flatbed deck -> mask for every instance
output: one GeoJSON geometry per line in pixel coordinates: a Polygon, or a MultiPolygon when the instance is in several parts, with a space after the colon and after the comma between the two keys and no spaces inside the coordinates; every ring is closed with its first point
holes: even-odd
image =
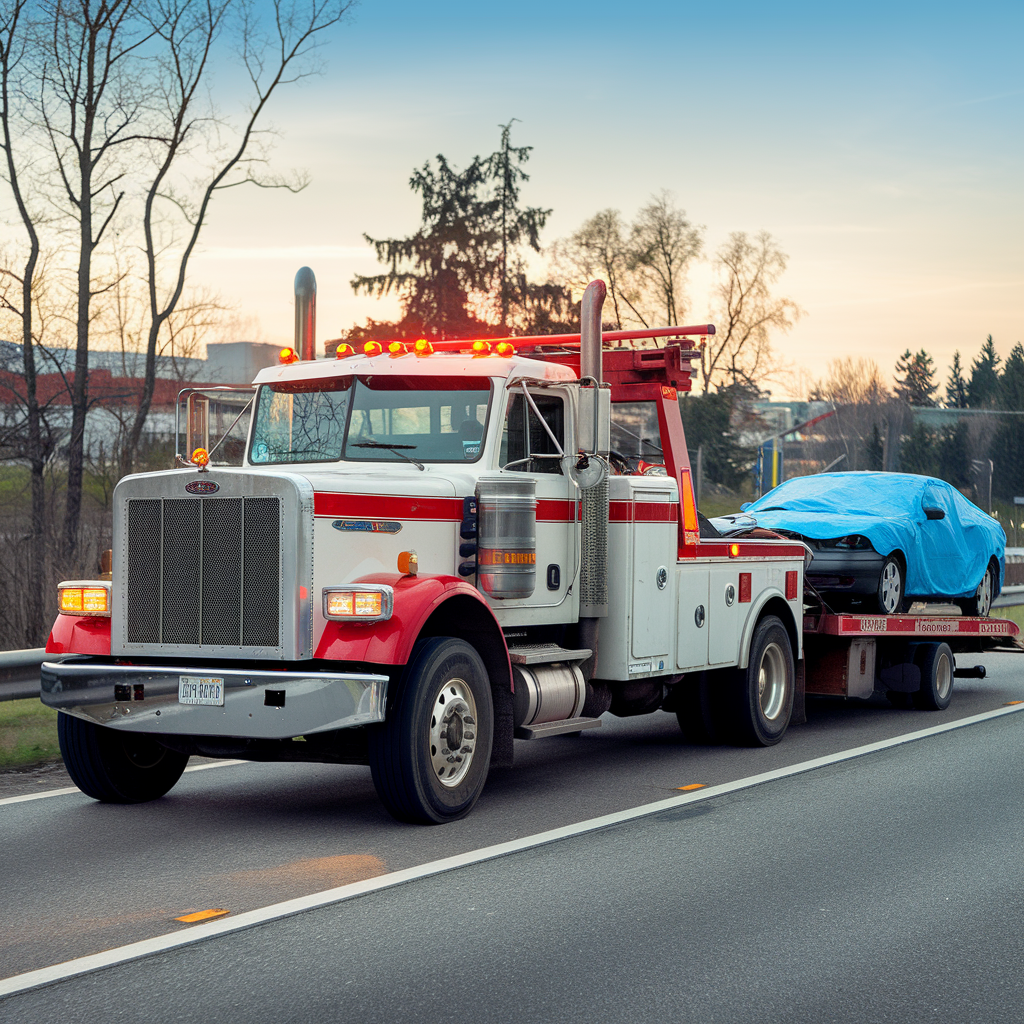
{"type": "Polygon", "coordinates": [[[878,637],[903,640],[933,639],[945,641],[954,652],[977,652],[998,650],[1024,651],[1024,645],[1017,624],[1009,620],[946,614],[912,614],[892,615],[835,613],[804,615],[804,639],[813,642],[815,637],[836,637],[858,639],[878,637]]]}

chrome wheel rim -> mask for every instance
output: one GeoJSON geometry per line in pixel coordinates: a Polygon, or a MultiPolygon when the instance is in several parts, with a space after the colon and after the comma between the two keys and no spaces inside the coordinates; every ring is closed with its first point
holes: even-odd
{"type": "Polygon", "coordinates": [[[977,612],[979,616],[983,616],[987,615],[991,607],[992,597],[992,578],[990,569],[986,569],[986,571],[976,593],[976,598],[977,612]]]}
{"type": "Polygon", "coordinates": [[[892,614],[898,609],[902,595],[900,572],[898,565],[893,561],[888,561],[884,567],[881,578],[880,588],[882,605],[887,614],[892,614]]]}
{"type": "Polygon", "coordinates": [[[939,657],[936,667],[936,681],[935,685],[937,696],[943,700],[948,696],[952,688],[953,682],[953,672],[950,658],[944,654],[939,657]]]}
{"type": "Polygon", "coordinates": [[[786,661],[781,647],[775,643],[771,643],[765,649],[762,655],[758,673],[758,688],[760,709],[765,719],[772,721],[780,715],[785,699],[787,682],[786,661]]]}
{"type": "Polygon", "coordinates": [[[445,788],[454,788],[462,781],[472,764],[476,743],[477,710],[470,686],[463,680],[457,678],[446,681],[435,697],[431,713],[429,732],[430,757],[434,776],[445,788]]]}

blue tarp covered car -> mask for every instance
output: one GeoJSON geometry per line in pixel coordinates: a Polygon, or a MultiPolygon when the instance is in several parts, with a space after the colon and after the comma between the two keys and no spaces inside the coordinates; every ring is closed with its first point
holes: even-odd
{"type": "Polygon", "coordinates": [[[787,480],[733,516],[719,517],[711,521],[722,535],[737,535],[756,527],[798,536],[806,541],[814,554],[806,572],[809,582],[838,605],[877,602],[878,609],[889,614],[903,610],[910,599],[957,601],[966,614],[986,615],[1003,585],[1005,534],[999,523],[942,480],[918,475],[875,472],[847,472],[798,477],[787,480]]]}

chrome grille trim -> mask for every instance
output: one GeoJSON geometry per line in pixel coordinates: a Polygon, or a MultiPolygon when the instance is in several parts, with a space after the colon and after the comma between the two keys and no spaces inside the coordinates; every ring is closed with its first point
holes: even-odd
{"type": "Polygon", "coordinates": [[[312,488],[304,478],[294,475],[220,470],[203,475],[219,485],[216,496],[186,494],[183,485],[196,477],[193,471],[147,474],[123,479],[114,494],[114,595],[112,621],[112,653],[188,654],[198,657],[296,659],[312,657],[312,488]]]}

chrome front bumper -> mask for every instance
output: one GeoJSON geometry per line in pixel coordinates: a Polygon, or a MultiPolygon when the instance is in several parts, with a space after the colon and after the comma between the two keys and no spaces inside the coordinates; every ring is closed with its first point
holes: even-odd
{"type": "Polygon", "coordinates": [[[374,674],[282,671],[249,671],[191,665],[171,666],[119,665],[90,660],[84,661],[44,662],[41,667],[41,700],[50,707],[108,727],[127,731],[192,736],[211,736],[280,739],[366,725],[384,721],[388,676],[374,674]],[[178,702],[180,677],[215,677],[224,681],[224,706],[185,705],[178,702]]]}

